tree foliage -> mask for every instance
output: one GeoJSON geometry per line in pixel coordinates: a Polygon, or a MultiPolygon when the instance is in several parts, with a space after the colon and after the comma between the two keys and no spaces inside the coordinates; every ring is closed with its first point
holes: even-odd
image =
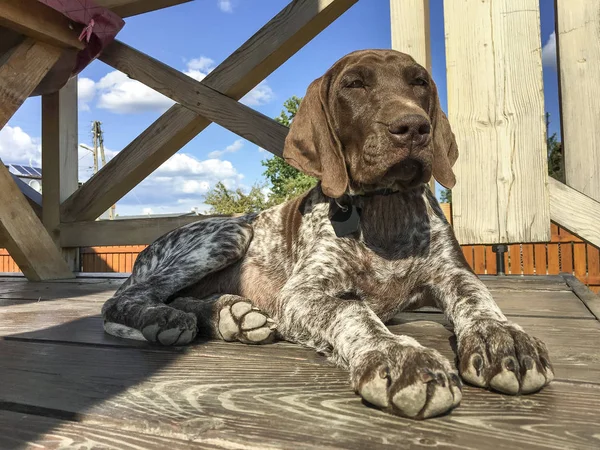
{"type": "MultiPolygon", "coordinates": [[[[211,205],[211,213],[222,214],[244,213],[261,211],[272,206],[282,203],[305,192],[314,186],[318,180],[306,175],[288,164],[280,157],[274,156],[260,162],[266,168],[263,174],[267,180],[264,185],[254,185],[247,195],[239,189],[232,191],[228,190],[222,183],[218,183],[215,187],[205,195],[205,203],[211,205]],[[263,194],[266,189],[267,195],[263,194]]],[[[302,99],[294,96],[284,102],[284,108],[275,120],[289,128],[298,110],[302,99]]]]}

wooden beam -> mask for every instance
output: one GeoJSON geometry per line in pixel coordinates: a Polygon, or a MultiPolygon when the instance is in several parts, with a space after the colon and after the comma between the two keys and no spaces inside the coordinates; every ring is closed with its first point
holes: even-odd
{"type": "Polygon", "coordinates": [[[280,124],[274,120],[172,68],[118,41],[114,41],[105,48],[99,59],[114,68],[126,74],[131,78],[141,82],[184,106],[197,114],[201,115],[278,156],[282,155],[284,142],[288,132],[288,127],[280,124]]]}
{"type": "Polygon", "coordinates": [[[600,248],[600,202],[597,201],[562,183],[552,178],[548,178],[550,199],[550,206],[551,220],[555,222],[562,227],[567,229],[574,234],[600,248]]]}
{"type": "Polygon", "coordinates": [[[26,183],[19,178],[14,174],[10,173],[14,182],[21,192],[25,197],[30,206],[38,218],[42,219],[42,196],[39,192],[32,188],[26,183]]]}
{"type": "Polygon", "coordinates": [[[454,169],[457,177],[457,183],[453,190],[453,228],[461,244],[481,244],[535,242],[546,242],[550,240],[550,216],[547,181],[547,148],[542,73],[539,0],[485,0],[476,2],[444,0],[449,119],[457,139],[460,155],[454,169]]]}
{"type": "Polygon", "coordinates": [[[60,241],[62,247],[81,247],[123,245],[138,245],[149,244],[166,233],[184,225],[217,216],[197,215],[199,216],[189,216],[158,218],[102,220],[84,222],[64,223],[60,225],[60,241]]]}
{"type": "Polygon", "coordinates": [[[34,281],[68,278],[74,278],[73,274],[62,257],[54,242],[21,193],[14,182],[8,170],[4,164],[0,164],[0,231],[4,237],[4,245],[21,270],[28,279],[34,281]]]}
{"type": "Polygon", "coordinates": [[[9,120],[49,71],[61,55],[61,49],[29,38],[19,44],[2,59],[0,70],[0,130],[4,127],[9,120]]]}
{"type": "MultiPolygon", "coordinates": [[[[93,221],[209,125],[210,121],[179,105],[175,105],[149,127],[67,200],[61,207],[64,221],[93,221]]],[[[204,79],[202,83],[236,100],[241,98],[356,2],[358,0],[295,0],[288,5],[204,79]]]]}
{"type": "MultiPolygon", "coordinates": [[[[418,63],[432,73],[431,58],[429,0],[390,0],[391,36],[392,49],[411,55],[418,63]]],[[[435,193],[435,179],[432,177],[429,184],[432,191],[435,193]]]]}
{"type": "Polygon", "coordinates": [[[58,11],[36,0],[13,0],[0,2],[0,25],[7,27],[32,38],[60,47],[70,47],[80,49],[85,49],[85,44],[78,39],[78,32],[70,20],[58,11]]]}
{"type": "Polygon", "coordinates": [[[417,62],[431,72],[430,28],[429,5],[429,0],[390,0],[391,36],[392,49],[411,55],[417,62]]]}
{"type": "Polygon", "coordinates": [[[556,0],[557,44],[557,57],[559,71],[562,127],[562,140],[565,163],[565,180],[568,185],[600,202],[600,128],[597,121],[600,116],[600,105],[598,101],[600,94],[600,48],[598,44],[600,24],[600,3],[596,0],[556,0]]]}
{"type": "MultiPolygon", "coordinates": [[[[43,223],[57,245],[59,244],[60,204],[78,188],[78,138],[77,77],[73,77],[60,91],[42,97],[42,157],[43,179],[43,223]]],[[[79,271],[79,250],[75,248],[62,248],[62,254],[72,271],[79,271]]]]}
{"type": "Polygon", "coordinates": [[[165,8],[188,2],[192,0],[95,0],[96,4],[107,8],[123,18],[137,15],[165,8]]]}

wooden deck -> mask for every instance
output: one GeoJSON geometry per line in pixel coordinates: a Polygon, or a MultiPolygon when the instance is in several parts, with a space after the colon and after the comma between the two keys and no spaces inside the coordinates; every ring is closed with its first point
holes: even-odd
{"type": "MultiPolygon", "coordinates": [[[[600,316],[600,300],[573,278],[539,277],[484,278],[504,312],[528,331],[547,342],[556,370],[556,381],[536,396],[509,397],[466,386],[461,406],[448,416],[420,422],[394,417],[368,407],[349,388],[346,374],[312,351],[286,342],[260,347],[218,342],[203,342],[186,348],[168,349],[123,341],[104,334],[99,313],[101,306],[123,279],[85,278],[69,282],[31,283],[11,276],[0,279],[0,448],[150,448],[155,449],[178,448],[266,449],[277,448],[476,448],[600,448],[600,323],[593,313],[600,316]]],[[[399,315],[390,328],[397,333],[408,334],[452,357],[451,336],[442,315],[433,310],[399,315]]]]}

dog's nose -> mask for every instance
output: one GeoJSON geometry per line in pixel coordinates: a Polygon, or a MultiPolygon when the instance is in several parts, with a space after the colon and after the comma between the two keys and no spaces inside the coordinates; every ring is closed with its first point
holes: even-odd
{"type": "Polygon", "coordinates": [[[406,115],[391,123],[388,128],[390,133],[402,144],[407,145],[420,145],[425,143],[429,138],[431,127],[429,120],[424,116],[417,114],[409,114],[411,115],[406,115]]]}

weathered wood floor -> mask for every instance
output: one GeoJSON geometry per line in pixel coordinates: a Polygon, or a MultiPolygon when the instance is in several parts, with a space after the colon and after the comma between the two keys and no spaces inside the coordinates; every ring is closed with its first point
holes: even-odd
{"type": "MultiPolygon", "coordinates": [[[[600,448],[600,324],[591,311],[600,316],[600,300],[576,282],[573,289],[560,277],[485,279],[502,309],[527,330],[547,342],[557,373],[555,383],[534,396],[511,397],[466,387],[461,406],[448,416],[420,422],[394,417],[368,407],[349,388],[346,374],[312,351],[286,343],[257,347],[218,342],[203,342],[187,348],[167,349],[118,340],[104,334],[99,313],[102,303],[123,280],[79,279],[73,282],[35,283],[0,277],[0,449],[27,448],[99,448],[140,449],[217,448],[228,449],[315,448],[493,448],[600,448]]],[[[390,327],[394,332],[409,334],[453,358],[450,333],[441,314],[433,311],[401,314],[390,327]]]]}

